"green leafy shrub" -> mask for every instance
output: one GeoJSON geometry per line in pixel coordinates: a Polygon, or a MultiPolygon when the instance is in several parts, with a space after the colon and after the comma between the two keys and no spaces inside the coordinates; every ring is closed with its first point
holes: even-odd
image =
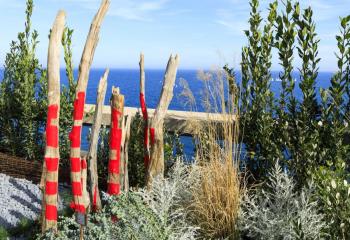
{"type": "Polygon", "coordinates": [[[242,49],[242,59],[241,66],[242,80],[239,88],[240,137],[246,151],[242,162],[256,180],[264,180],[275,159],[281,159],[281,163],[290,173],[297,183],[298,188],[303,186],[311,176],[313,170],[319,166],[327,166],[328,160],[334,163],[343,159],[348,165],[349,159],[349,144],[344,143],[344,137],[349,131],[349,111],[347,111],[349,104],[350,74],[350,16],[341,18],[340,34],[336,36],[338,51],[337,56],[338,70],[332,78],[330,88],[320,91],[322,100],[318,102],[318,92],[316,88],[316,83],[319,71],[318,45],[320,40],[317,35],[312,8],[301,9],[298,1],[282,1],[284,8],[277,8],[278,1],[273,1],[270,5],[268,15],[264,25],[259,10],[259,0],[250,0],[251,11],[249,22],[250,29],[245,32],[249,44],[242,49]],[[272,48],[276,49],[282,70],[279,75],[282,87],[279,98],[275,97],[270,88],[272,48]],[[294,68],[293,62],[296,57],[302,61],[299,70],[299,84],[302,94],[300,99],[295,97],[296,85],[293,75],[294,68]]]}
{"type": "Polygon", "coordinates": [[[130,161],[128,161],[129,179],[129,183],[131,187],[136,187],[136,188],[145,186],[146,175],[146,171],[144,163],[144,154],[143,137],[144,125],[143,118],[138,111],[131,123],[130,134],[129,147],[128,152],[130,161]]]}
{"type": "MultiPolygon", "coordinates": [[[[141,188],[145,186],[146,175],[146,171],[144,163],[144,148],[143,143],[144,122],[142,117],[138,111],[131,122],[131,132],[130,136],[128,153],[130,161],[128,162],[129,178],[129,183],[131,187],[141,188]]],[[[164,157],[166,164],[166,173],[172,167],[178,157],[183,157],[183,145],[180,141],[179,135],[175,133],[168,133],[164,128],[164,157]]]]}
{"type": "Polygon", "coordinates": [[[241,221],[242,231],[246,235],[255,239],[322,239],[322,233],[327,225],[324,215],[319,213],[318,203],[312,200],[313,195],[310,188],[303,188],[300,193],[296,192],[294,180],[284,173],[278,163],[276,163],[274,168],[270,174],[265,187],[250,193],[243,198],[242,207],[243,209],[240,217],[241,221]]]}
{"type": "Polygon", "coordinates": [[[69,134],[73,125],[73,120],[72,113],[73,115],[74,104],[76,89],[77,82],[74,78],[73,72],[72,53],[72,38],[73,30],[66,27],[63,34],[62,43],[64,50],[64,59],[66,67],[66,74],[68,81],[68,86],[62,85],[60,104],[60,122],[59,120],[60,128],[59,134],[60,148],[60,156],[63,161],[61,161],[61,164],[68,166],[69,164],[70,145],[69,134]]]}
{"type": "Polygon", "coordinates": [[[328,233],[331,239],[350,239],[350,186],[348,182],[350,175],[345,169],[346,165],[344,161],[339,161],[339,162],[328,167],[322,166],[315,171],[313,177],[315,182],[317,193],[317,199],[320,205],[325,220],[329,226],[328,233]]]}
{"type": "Polygon", "coordinates": [[[4,70],[4,77],[0,87],[0,115],[1,133],[0,144],[1,150],[30,159],[41,159],[43,151],[43,142],[42,137],[45,124],[47,101],[47,93],[46,70],[43,69],[35,55],[38,42],[38,35],[37,31],[31,29],[31,18],[33,10],[33,0],[27,0],[26,17],[25,28],[24,32],[18,33],[18,40],[11,42],[10,51],[6,56],[4,70]]]}
{"type": "Polygon", "coordinates": [[[249,22],[250,26],[250,30],[245,31],[248,41],[248,45],[242,49],[242,67],[241,106],[240,112],[241,116],[240,124],[241,129],[240,133],[246,148],[247,153],[245,162],[250,172],[257,178],[263,177],[272,164],[271,161],[279,156],[280,152],[278,146],[274,140],[274,127],[275,123],[273,118],[274,100],[274,95],[270,89],[272,48],[274,39],[274,31],[273,27],[276,20],[277,0],[270,4],[268,19],[265,26],[261,27],[262,18],[258,9],[259,5],[259,0],[250,1],[251,10],[249,22]]]}
{"type": "Polygon", "coordinates": [[[8,232],[11,237],[18,237],[28,239],[35,239],[35,236],[36,232],[40,231],[40,227],[39,222],[38,220],[31,220],[24,218],[22,218],[19,223],[15,227],[8,229],[8,232]]]}
{"type": "Polygon", "coordinates": [[[9,235],[7,231],[4,227],[0,226],[0,239],[2,239],[6,240],[7,239],[9,235]]]}
{"type": "MultiPolygon", "coordinates": [[[[0,85],[0,150],[28,159],[41,161],[45,144],[43,138],[45,126],[47,106],[47,74],[35,55],[38,44],[38,34],[36,30],[32,30],[31,19],[34,5],[32,0],[27,0],[25,31],[18,33],[18,41],[12,41],[10,48],[10,52],[6,55],[4,70],[4,77],[0,85]]],[[[64,59],[66,64],[66,72],[68,79],[68,86],[63,86],[61,94],[60,115],[60,143],[61,163],[68,165],[69,153],[69,140],[68,138],[72,122],[73,103],[75,94],[76,82],[73,76],[71,41],[73,30],[66,28],[63,36],[62,43],[65,55],[64,59]]]]}

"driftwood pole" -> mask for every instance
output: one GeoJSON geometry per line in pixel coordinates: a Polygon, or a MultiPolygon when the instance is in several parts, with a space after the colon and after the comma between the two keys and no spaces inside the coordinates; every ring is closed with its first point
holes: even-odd
{"type": "Polygon", "coordinates": [[[89,192],[87,190],[87,165],[86,156],[82,156],[81,163],[81,179],[83,192],[84,204],[85,202],[88,207],[90,203],[89,192]]]}
{"type": "Polygon", "coordinates": [[[148,170],[148,175],[147,179],[148,185],[152,179],[158,175],[164,174],[164,157],[163,134],[163,128],[164,118],[168,108],[173,96],[173,90],[176,78],[177,70],[179,63],[179,58],[177,54],[175,57],[171,56],[168,62],[164,78],[162,90],[158,105],[155,111],[154,116],[151,122],[150,127],[151,150],[151,154],[150,163],[148,170]]]}
{"type": "Polygon", "coordinates": [[[97,93],[97,97],[95,110],[94,117],[94,124],[92,128],[90,146],[87,159],[89,163],[90,177],[90,194],[92,201],[92,211],[98,211],[102,209],[101,201],[99,191],[98,183],[97,162],[98,141],[99,137],[100,129],[102,121],[102,115],[107,86],[107,80],[109,72],[107,68],[103,76],[100,80],[97,93]]]}
{"type": "Polygon", "coordinates": [[[111,195],[119,195],[121,190],[120,186],[121,182],[121,176],[120,178],[121,170],[121,152],[122,134],[123,122],[124,100],[124,96],[120,94],[119,88],[112,87],[111,108],[111,119],[110,138],[109,142],[110,144],[110,148],[108,168],[108,187],[107,192],[111,195]]]}
{"type": "Polygon", "coordinates": [[[128,192],[129,188],[128,169],[128,147],[130,136],[131,118],[133,117],[129,116],[125,116],[123,125],[122,134],[121,154],[121,189],[126,192],[128,192]]]}
{"type": "Polygon", "coordinates": [[[139,64],[140,68],[140,100],[141,110],[144,122],[144,164],[147,172],[149,164],[150,158],[149,135],[149,122],[148,117],[147,106],[145,96],[145,81],[144,60],[144,56],[142,52],[140,55],[140,60],[139,64]]]}
{"type": "Polygon", "coordinates": [[[60,101],[60,49],[62,37],[65,25],[65,11],[59,11],[54,22],[50,36],[48,52],[48,61],[47,65],[48,71],[48,109],[46,127],[46,142],[44,168],[45,172],[44,178],[43,195],[42,211],[43,209],[42,233],[50,229],[57,231],[57,206],[58,176],[59,154],[59,123],[60,101]]]}
{"type": "MultiPolygon", "coordinates": [[[[93,59],[99,36],[99,32],[104,16],[105,16],[109,6],[109,0],[103,0],[99,9],[92,22],[81,59],[79,67],[79,72],[76,93],[76,98],[74,104],[74,121],[71,133],[70,132],[71,147],[70,151],[71,171],[71,175],[73,199],[71,206],[75,211],[77,213],[85,214],[86,210],[87,204],[83,195],[81,168],[81,136],[81,132],[84,112],[85,96],[91,64],[93,59]]],[[[82,219],[81,215],[77,214],[78,223],[82,224],[78,219],[82,219]]]]}

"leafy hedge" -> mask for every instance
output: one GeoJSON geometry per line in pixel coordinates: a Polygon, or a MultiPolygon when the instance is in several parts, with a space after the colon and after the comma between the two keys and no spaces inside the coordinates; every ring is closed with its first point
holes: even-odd
{"type": "MultiPolygon", "coordinates": [[[[345,169],[349,170],[349,143],[344,142],[344,137],[349,133],[350,75],[350,16],[341,19],[340,34],[336,36],[338,48],[338,69],[331,80],[331,86],[327,89],[316,89],[316,83],[319,72],[318,64],[321,60],[318,56],[319,41],[311,8],[301,9],[299,3],[288,0],[278,7],[280,1],[274,1],[270,4],[269,13],[266,20],[262,19],[259,9],[259,0],[251,0],[250,26],[249,30],[245,31],[249,45],[242,48],[242,60],[241,64],[242,82],[238,82],[240,93],[241,138],[246,150],[243,163],[256,179],[264,179],[276,159],[280,159],[283,167],[287,169],[297,182],[299,188],[312,176],[312,172],[320,166],[332,167],[339,161],[343,161],[346,165],[345,169]],[[271,61],[274,48],[277,53],[282,70],[279,75],[281,82],[281,89],[280,96],[276,97],[270,87],[271,71],[271,61]],[[295,97],[296,83],[293,78],[293,71],[298,71],[300,78],[298,82],[302,93],[302,98],[295,97]],[[293,67],[293,61],[298,57],[301,61],[301,67],[293,67]]],[[[230,71],[225,68],[230,77],[234,77],[230,71]]]]}

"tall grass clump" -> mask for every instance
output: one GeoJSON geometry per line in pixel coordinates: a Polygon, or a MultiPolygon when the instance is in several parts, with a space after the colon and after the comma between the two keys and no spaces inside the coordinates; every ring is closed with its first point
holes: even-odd
{"type": "MultiPolygon", "coordinates": [[[[241,186],[238,166],[239,166],[239,152],[240,147],[238,139],[238,130],[239,124],[237,106],[237,88],[233,80],[235,77],[232,70],[227,68],[226,71],[222,70],[215,70],[208,72],[199,71],[198,76],[203,82],[202,100],[201,104],[207,113],[206,123],[194,123],[195,133],[194,137],[195,145],[195,161],[198,167],[199,175],[198,185],[191,188],[192,201],[189,205],[189,216],[192,222],[199,227],[200,238],[207,239],[211,239],[224,238],[233,239],[238,236],[237,222],[240,203],[241,186]],[[222,124],[217,123],[218,118],[222,118],[222,124]],[[213,115],[213,113],[220,113],[220,115],[213,115]]],[[[186,84],[183,84],[184,88],[183,96],[188,96],[190,100],[192,95],[186,84]]]]}

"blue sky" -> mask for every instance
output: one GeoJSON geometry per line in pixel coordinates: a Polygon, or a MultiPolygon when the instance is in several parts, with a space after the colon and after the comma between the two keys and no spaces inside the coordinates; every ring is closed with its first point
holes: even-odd
{"type": "MultiPolygon", "coordinates": [[[[247,42],[242,31],[247,28],[247,21],[249,17],[249,0],[112,0],[109,12],[102,27],[99,45],[96,51],[93,67],[104,68],[138,68],[139,52],[144,51],[146,68],[164,68],[170,53],[178,53],[181,57],[180,68],[185,69],[205,69],[214,65],[219,66],[227,63],[239,69],[240,55],[240,49],[247,42]]],[[[73,46],[74,64],[78,67],[79,61],[91,20],[101,0],[34,0],[33,27],[38,30],[40,43],[36,54],[45,66],[48,42],[47,36],[55,15],[59,9],[64,9],[67,14],[67,25],[74,29],[73,46]]],[[[335,35],[338,31],[339,17],[350,14],[350,0],[301,0],[303,6],[311,5],[314,9],[317,26],[317,31],[321,40],[320,47],[320,56],[322,60],[320,66],[321,71],[332,71],[336,69],[336,60],[334,54],[336,47],[335,35]]],[[[25,0],[0,0],[0,61],[3,66],[6,53],[9,49],[9,42],[16,38],[17,32],[23,30],[25,0]]],[[[266,10],[269,0],[261,0],[262,15],[266,15],[266,10]]],[[[278,60],[274,57],[273,69],[279,69],[278,60]]],[[[300,61],[296,59],[295,63],[297,67],[300,61]]]]}

